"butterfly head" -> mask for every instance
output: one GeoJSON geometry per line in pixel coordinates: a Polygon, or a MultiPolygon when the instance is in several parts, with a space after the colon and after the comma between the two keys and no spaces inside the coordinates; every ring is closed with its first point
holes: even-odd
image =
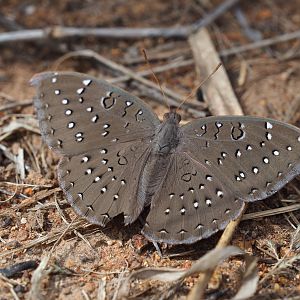
{"type": "Polygon", "coordinates": [[[171,107],[169,112],[164,114],[163,119],[164,122],[168,121],[169,122],[177,124],[179,124],[181,120],[181,116],[176,112],[176,107],[171,107]]]}

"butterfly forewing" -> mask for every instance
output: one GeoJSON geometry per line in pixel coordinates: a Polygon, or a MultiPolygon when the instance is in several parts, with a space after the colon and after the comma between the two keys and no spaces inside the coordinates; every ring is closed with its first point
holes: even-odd
{"type": "Polygon", "coordinates": [[[143,203],[138,204],[136,193],[140,174],[145,164],[149,150],[150,139],[155,133],[156,127],[161,123],[156,115],[139,99],[118,88],[112,86],[105,82],[84,74],[72,73],[52,73],[41,73],[32,78],[32,83],[38,86],[37,98],[35,100],[35,104],[42,134],[47,144],[64,156],[61,161],[58,169],[60,185],[66,194],[68,200],[78,213],[94,223],[105,225],[112,217],[124,212],[125,223],[131,223],[137,218],[143,208],[143,203]]]}
{"type": "Polygon", "coordinates": [[[204,165],[217,173],[218,178],[234,191],[236,196],[245,201],[253,201],[265,198],[276,192],[285,184],[300,172],[300,132],[299,128],[274,120],[251,117],[232,117],[213,117],[201,119],[190,123],[182,127],[183,139],[181,150],[187,153],[200,164],[204,165]]]}
{"type": "Polygon", "coordinates": [[[56,73],[54,72],[37,74],[32,80],[32,84],[39,86],[35,104],[42,134],[48,145],[55,149],[63,155],[73,155],[84,153],[88,150],[98,149],[100,145],[106,146],[129,141],[139,140],[152,136],[160,122],[157,117],[146,105],[143,101],[118,88],[112,86],[105,82],[94,78],[90,76],[77,73],[56,73]]]}

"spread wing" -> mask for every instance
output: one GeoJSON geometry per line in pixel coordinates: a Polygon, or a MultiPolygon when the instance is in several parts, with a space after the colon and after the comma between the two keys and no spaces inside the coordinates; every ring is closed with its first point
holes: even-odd
{"type": "Polygon", "coordinates": [[[151,240],[177,244],[182,243],[192,243],[198,240],[209,236],[216,231],[225,227],[229,221],[236,218],[242,210],[244,201],[254,201],[263,199],[273,194],[300,172],[300,129],[277,121],[252,117],[211,117],[194,121],[182,127],[180,144],[173,156],[168,171],[167,178],[153,202],[143,230],[144,234],[151,240]]]}
{"type": "Polygon", "coordinates": [[[146,139],[152,136],[160,122],[156,115],[149,109],[143,101],[119,88],[113,86],[106,82],[84,74],[68,72],[56,73],[55,72],[37,74],[30,82],[37,87],[37,96],[34,102],[37,111],[37,115],[43,137],[49,146],[53,148],[61,154],[70,156],[86,152],[88,150],[93,150],[102,146],[113,145],[124,142],[146,139]]]}
{"type": "Polygon", "coordinates": [[[139,177],[148,155],[150,140],[160,122],[156,115],[141,100],[118,88],[111,85],[104,81],[96,79],[88,75],[68,72],[58,73],[49,72],[36,75],[32,80],[32,84],[37,86],[37,96],[34,103],[36,108],[42,135],[47,144],[63,156],[58,168],[60,186],[66,194],[68,200],[75,210],[91,222],[103,225],[114,216],[124,212],[126,224],[136,219],[143,208],[143,204],[136,201],[136,194],[139,177]]]}
{"type": "Polygon", "coordinates": [[[140,173],[143,168],[149,152],[149,144],[142,142],[129,142],[111,146],[101,147],[97,150],[88,151],[83,154],[74,156],[70,158],[64,157],[61,161],[58,170],[60,185],[66,195],[69,202],[78,214],[84,217],[92,223],[103,226],[114,217],[123,212],[126,224],[131,223],[139,216],[145,205],[137,201],[137,193],[140,176],[140,173]]]}

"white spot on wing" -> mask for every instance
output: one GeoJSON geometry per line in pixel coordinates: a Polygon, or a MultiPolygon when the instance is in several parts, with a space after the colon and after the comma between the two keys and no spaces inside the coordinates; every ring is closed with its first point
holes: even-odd
{"type": "Polygon", "coordinates": [[[85,174],[90,175],[92,173],[92,169],[90,168],[86,170],[85,173],[85,174]]]}
{"type": "Polygon", "coordinates": [[[240,157],[241,155],[241,151],[238,149],[236,152],[236,157],[240,157]]]}
{"type": "Polygon", "coordinates": [[[80,89],[76,89],[78,90],[76,91],[78,95],[80,95],[84,92],[84,88],[78,88],[80,89]]]}
{"type": "Polygon", "coordinates": [[[273,126],[270,122],[266,122],[265,126],[266,124],[266,129],[272,129],[273,127],[273,126]]]}
{"type": "Polygon", "coordinates": [[[88,162],[89,160],[90,159],[86,156],[84,156],[81,161],[84,163],[88,162]]]}
{"type": "Polygon", "coordinates": [[[86,79],[81,82],[86,86],[87,86],[93,81],[89,79],[86,79]]]}
{"type": "Polygon", "coordinates": [[[206,205],[211,206],[212,202],[210,199],[206,199],[206,201],[205,199],[206,205]]]}
{"type": "Polygon", "coordinates": [[[99,119],[98,115],[96,115],[90,120],[95,123],[96,121],[97,123],[98,117],[99,119]]]}
{"type": "Polygon", "coordinates": [[[272,138],[272,134],[268,132],[266,135],[267,140],[271,140],[272,138]]]}
{"type": "Polygon", "coordinates": [[[75,124],[74,122],[69,122],[68,125],[69,130],[70,129],[74,128],[75,124]]]}

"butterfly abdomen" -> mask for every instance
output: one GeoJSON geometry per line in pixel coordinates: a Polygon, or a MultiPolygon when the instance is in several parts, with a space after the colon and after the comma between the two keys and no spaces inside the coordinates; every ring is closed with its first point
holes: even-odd
{"type": "Polygon", "coordinates": [[[145,208],[147,206],[151,203],[153,197],[159,190],[160,185],[164,182],[166,175],[168,171],[171,159],[170,155],[163,155],[151,153],[149,156],[145,166],[141,174],[141,175],[138,187],[138,192],[137,194],[139,203],[143,203],[145,208]]]}
{"type": "Polygon", "coordinates": [[[166,118],[157,131],[156,136],[152,143],[152,148],[147,160],[146,161],[145,166],[142,172],[139,184],[138,193],[138,199],[139,203],[144,203],[144,207],[150,204],[154,195],[158,192],[159,188],[164,181],[169,168],[172,157],[170,154],[174,153],[176,148],[179,144],[180,136],[180,129],[178,125],[178,118],[172,118],[172,114],[170,117],[166,118]]]}

